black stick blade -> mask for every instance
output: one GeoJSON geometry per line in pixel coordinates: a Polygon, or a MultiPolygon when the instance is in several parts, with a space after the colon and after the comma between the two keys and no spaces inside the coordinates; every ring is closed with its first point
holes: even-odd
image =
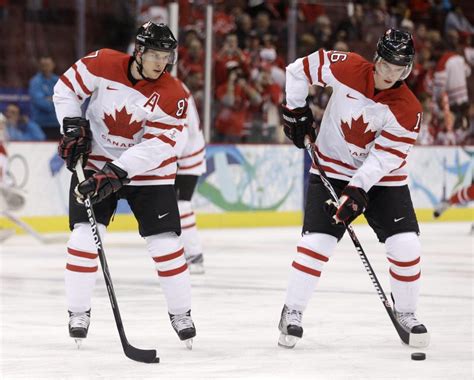
{"type": "Polygon", "coordinates": [[[159,363],[160,361],[159,357],[157,357],[157,353],[156,350],[144,350],[136,348],[130,345],[129,345],[124,348],[125,355],[129,358],[135,361],[146,363],[159,363]]]}

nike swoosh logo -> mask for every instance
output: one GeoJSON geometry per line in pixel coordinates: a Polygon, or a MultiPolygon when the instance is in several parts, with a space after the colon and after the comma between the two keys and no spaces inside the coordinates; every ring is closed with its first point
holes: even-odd
{"type": "Polygon", "coordinates": [[[347,97],[351,99],[358,100],[358,99],[354,97],[349,94],[346,94],[347,97]]]}
{"type": "Polygon", "coordinates": [[[169,212],[161,215],[159,213],[158,218],[158,219],[162,219],[163,218],[169,214],[169,212]]]}
{"type": "Polygon", "coordinates": [[[119,90],[116,88],[112,88],[114,87],[107,86],[106,89],[109,90],[119,90]]]}
{"type": "Polygon", "coordinates": [[[394,222],[396,223],[400,221],[406,217],[402,217],[400,218],[394,218],[394,222]]]}

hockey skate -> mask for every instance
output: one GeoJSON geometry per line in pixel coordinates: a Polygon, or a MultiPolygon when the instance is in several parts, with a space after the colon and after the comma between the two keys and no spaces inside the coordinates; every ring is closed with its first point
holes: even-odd
{"type": "Polygon", "coordinates": [[[447,201],[443,201],[437,205],[434,210],[433,213],[434,218],[438,218],[439,217],[450,207],[450,203],[447,201]]]}
{"type": "Polygon", "coordinates": [[[278,345],[290,349],[294,347],[303,334],[302,321],[302,312],[297,310],[289,309],[285,304],[281,314],[281,318],[279,324],[279,329],[281,333],[279,338],[278,345]]]}
{"type": "Polygon", "coordinates": [[[187,257],[186,256],[186,260],[189,270],[190,274],[204,274],[205,272],[204,266],[203,263],[204,262],[203,255],[202,253],[193,256],[187,257]]]}
{"type": "Polygon", "coordinates": [[[394,309],[394,314],[397,321],[402,328],[409,333],[409,341],[408,345],[412,347],[428,347],[430,340],[430,335],[425,327],[422,323],[418,321],[414,313],[410,312],[399,312],[394,309]]]}
{"type": "Polygon", "coordinates": [[[170,320],[173,328],[176,332],[180,340],[183,341],[188,349],[191,350],[193,343],[193,339],[196,335],[196,330],[193,322],[191,316],[191,310],[188,310],[186,313],[173,315],[169,313],[170,320]]]}
{"type": "Polygon", "coordinates": [[[87,336],[88,330],[90,323],[90,310],[83,312],[74,312],[68,311],[69,315],[69,333],[70,337],[74,338],[77,345],[78,349],[80,348],[82,343],[82,339],[85,339],[87,336]]]}

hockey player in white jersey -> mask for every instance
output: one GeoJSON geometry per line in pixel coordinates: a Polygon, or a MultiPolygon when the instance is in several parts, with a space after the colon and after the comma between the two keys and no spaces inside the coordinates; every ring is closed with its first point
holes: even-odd
{"type": "Polygon", "coordinates": [[[196,331],[191,315],[191,290],[189,273],[179,236],[181,232],[179,213],[174,187],[177,168],[177,153],[180,149],[182,132],[186,121],[188,96],[178,80],[165,71],[166,66],[175,63],[176,40],[167,25],[147,22],[137,30],[133,56],[109,49],[101,49],[79,60],[61,76],[54,90],[54,103],[63,136],[58,151],[71,171],[82,156],[87,180],[78,184],[77,176],[73,174],[70,187],[69,220],[71,235],[67,245],[67,260],[65,274],[66,293],[69,313],[69,331],[72,338],[83,338],[87,336],[90,321],[91,299],[98,269],[97,254],[84,206],[78,203],[88,194],[91,198],[102,239],[120,198],[126,199],[138,223],[140,235],[145,239],[148,252],[154,262],[167,303],[171,324],[181,340],[190,348],[196,331]],[[81,108],[87,98],[89,102],[85,114],[81,108]]]}
{"type": "Polygon", "coordinates": [[[194,99],[191,94],[188,88],[183,84],[185,90],[188,94],[187,128],[184,129],[185,141],[182,152],[178,152],[178,170],[175,183],[175,187],[180,215],[182,232],[181,238],[184,248],[184,253],[190,273],[199,274],[204,274],[204,260],[201,242],[196,225],[196,218],[191,202],[199,177],[206,171],[205,150],[205,142],[202,130],[200,127],[200,120],[194,99]]]}
{"type": "Polygon", "coordinates": [[[385,243],[395,315],[398,322],[410,335],[410,344],[421,348],[429,344],[429,335],[426,328],[415,316],[417,307],[421,276],[419,230],[407,183],[406,158],[418,135],[422,113],[421,105],[403,81],[411,71],[415,53],[411,34],[391,28],[378,41],[374,62],[369,62],[355,53],[319,50],[290,64],[286,70],[286,102],[282,110],[285,133],[297,147],[304,148],[306,135],[315,143],[315,153],[339,197],[340,205],[328,201],[329,197],[314,165],[310,170],[310,174],[302,233],[290,271],[289,283],[279,325],[280,334],[279,345],[292,348],[303,335],[302,316],[321,275],[324,263],[329,260],[345,231],[343,223],[349,224],[363,212],[380,242],[385,243]],[[306,102],[310,85],[331,86],[333,92],[324,114],[318,135],[313,127],[313,116],[306,102]]]}

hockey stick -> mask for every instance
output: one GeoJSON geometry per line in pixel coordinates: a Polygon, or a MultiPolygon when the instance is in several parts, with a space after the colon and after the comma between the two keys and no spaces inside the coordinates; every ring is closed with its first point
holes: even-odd
{"type": "MultiPolygon", "coordinates": [[[[408,345],[410,340],[410,334],[402,328],[396,319],[391,303],[387,298],[383,289],[361,245],[352,226],[344,224],[345,227],[368,274],[375,288],[377,293],[385,308],[401,340],[408,345]]],[[[320,173],[320,177],[326,189],[333,200],[339,205],[339,198],[336,193],[318,159],[314,151],[314,146],[307,137],[305,140],[305,146],[311,157],[313,162],[320,173]]]]}
{"type": "MultiPolygon", "coordinates": [[[[92,234],[98,253],[109,297],[115,320],[124,352],[127,357],[138,362],[151,363],[159,363],[160,360],[157,354],[156,350],[145,350],[136,348],[129,343],[126,337],[120,313],[106,259],[101,238],[100,237],[96,220],[91,201],[88,195],[84,202],[84,203],[91,228],[92,234]]],[[[79,160],[75,168],[79,183],[83,182],[85,179],[84,172],[82,166],[82,160],[79,160]]]]}

